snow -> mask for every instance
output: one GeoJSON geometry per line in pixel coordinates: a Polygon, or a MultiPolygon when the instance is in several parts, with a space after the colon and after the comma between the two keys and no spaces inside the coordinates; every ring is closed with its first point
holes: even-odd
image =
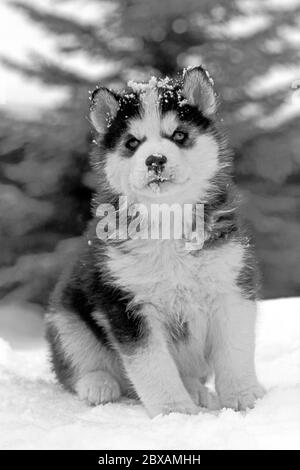
{"type": "Polygon", "coordinates": [[[272,95],[272,94],[282,90],[287,92],[292,86],[295,80],[299,80],[300,76],[300,66],[289,66],[289,67],[277,64],[271,67],[267,72],[267,73],[254,79],[248,84],[247,91],[249,95],[255,98],[259,98],[265,96],[272,95]]]}
{"type": "Polygon", "coordinates": [[[278,27],[277,32],[278,36],[284,40],[284,42],[293,47],[299,47],[300,43],[300,32],[299,30],[300,22],[298,19],[297,25],[296,27],[288,26],[284,26],[278,27]]]}
{"type": "MultiPolygon", "coordinates": [[[[215,412],[209,412],[203,409],[198,416],[190,416],[175,414],[150,420],[142,406],[133,400],[124,400],[118,403],[91,408],[70,394],[62,390],[56,383],[49,369],[45,345],[19,349],[16,345],[12,348],[5,339],[0,340],[0,449],[7,449],[274,449],[300,449],[300,298],[273,300],[261,302],[259,308],[257,343],[257,365],[259,378],[267,390],[266,396],[256,404],[256,408],[240,414],[228,409],[215,412]]],[[[0,311],[1,319],[3,307],[0,311]]]]}
{"type": "MultiPolygon", "coordinates": [[[[1,97],[0,102],[0,107],[5,108],[17,114],[28,115],[28,110],[33,111],[33,116],[36,108],[41,109],[55,107],[66,98],[66,91],[64,87],[51,87],[43,85],[36,79],[24,77],[0,63],[0,73],[1,77],[0,88],[1,97]]],[[[0,4],[0,53],[3,57],[20,62],[24,62],[24,59],[32,49],[43,54],[46,54],[54,49],[54,40],[52,40],[35,25],[34,25],[23,15],[17,10],[11,7],[9,0],[0,4]]]]}
{"type": "Polygon", "coordinates": [[[286,99],[283,103],[276,108],[274,112],[269,115],[261,117],[257,122],[258,126],[264,129],[273,129],[280,126],[285,124],[293,119],[295,119],[300,116],[300,90],[293,90],[291,94],[286,99]]]}
{"type": "MultiPolygon", "coordinates": [[[[260,113],[258,107],[258,113],[257,115],[261,115],[257,123],[258,126],[265,129],[273,129],[285,124],[300,115],[300,94],[299,90],[300,76],[300,66],[292,66],[288,67],[277,64],[271,67],[266,74],[257,78],[251,80],[247,88],[248,95],[254,98],[259,98],[266,97],[279,92],[285,93],[282,103],[275,108],[270,114],[265,115],[261,109],[260,113]]],[[[245,118],[245,107],[240,111],[245,118]]]]}
{"type": "Polygon", "coordinates": [[[260,14],[261,15],[243,16],[241,15],[234,18],[226,23],[225,22],[215,25],[208,27],[208,31],[215,37],[226,37],[236,39],[240,39],[247,38],[253,36],[258,33],[267,29],[271,25],[271,20],[269,16],[260,14]]]}
{"type": "Polygon", "coordinates": [[[127,84],[128,87],[132,89],[135,93],[145,93],[150,90],[152,90],[158,88],[167,88],[171,90],[173,90],[173,84],[172,80],[168,77],[163,78],[158,78],[154,76],[152,76],[149,80],[148,82],[137,82],[133,80],[129,80],[127,84]]]}
{"type": "Polygon", "coordinates": [[[287,11],[296,8],[300,5],[300,0],[283,0],[285,1],[279,0],[263,0],[263,2],[264,6],[270,10],[285,11],[287,11]]]}
{"type": "Polygon", "coordinates": [[[296,8],[300,5],[300,0],[237,0],[237,5],[240,11],[242,11],[245,13],[250,13],[258,11],[287,11],[292,10],[296,8]]]}

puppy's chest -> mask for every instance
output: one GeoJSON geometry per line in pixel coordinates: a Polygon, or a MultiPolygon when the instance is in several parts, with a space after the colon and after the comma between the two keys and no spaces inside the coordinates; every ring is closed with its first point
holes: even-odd
{"type": "Polygon", "coordinates": [[[200,307],[208,309],[206,303],[210,303],[218,292],[225,292],[234,288],[237,275],[241,267],[242,259],[241,247],[228,244],[215,249],[204,250],[194,253],[188,252],[180,242],[172,241],[129,241],[125,251],[115,248],[109,248],[108,255],[108,267],[118,286],[133,294],[136,302],[150,302],[155,305],[161,310],[171,311],[180,316],[198,311],[200,307]]]}

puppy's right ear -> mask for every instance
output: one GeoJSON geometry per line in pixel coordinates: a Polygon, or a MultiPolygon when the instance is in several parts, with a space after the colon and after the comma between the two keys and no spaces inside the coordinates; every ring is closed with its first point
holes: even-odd
{"type": "Polygon", "coordinates": [[[102,87],[101,88],[97,88],[92,92],[91,99],[92,103],[91,107],[90,116],[92,122],[96,130],[100,133],[105,132],[107,128],[115,117],[119,108],[119,104],[117,99],[113,92],[106,88],[102,87]]]}

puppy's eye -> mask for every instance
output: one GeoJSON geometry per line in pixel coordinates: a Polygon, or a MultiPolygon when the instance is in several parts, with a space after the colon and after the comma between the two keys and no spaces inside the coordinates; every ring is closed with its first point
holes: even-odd
{"type": "Polygon", "coordinates": [[[180,131],[175,131],[172,136],[172,138],[175,142],[182,143],[185,141],[188,135],[187,133],[180,131]]]}
{"type": "Polygon", "coordinates": [[[127,148],[133,151],[134,150],[139,146],[140,142],[139,140],[134,137],[132,137],[128,139],[125,144],[126,148],[127,148]]]}

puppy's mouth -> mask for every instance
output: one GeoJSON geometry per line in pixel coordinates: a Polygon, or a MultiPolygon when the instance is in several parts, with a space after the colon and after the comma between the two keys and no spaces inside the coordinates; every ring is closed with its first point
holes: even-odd
{"type": "Polygon", "coordinates": [[[171,177],[167,177],[160,174],[153,176],[147,183],[147,185],[154,193],[158,193],[165,184],[172,181],[172,179],[171,177]]]}
{"type": "Polygon", "coordinates": [[[146,173],[143,179],[140,180],[140,184],[135,185],[133,181],[133,189],[142,195],[146,197],[155,198],[162,196],[162,197],[169,196],[178,192],[182,190],[182,186],[186,184],[189,179],[189,175],[183,175],[178,179],[177,175],[175,171],[161,171],[153,172],[155,171],[146,173]]]}

